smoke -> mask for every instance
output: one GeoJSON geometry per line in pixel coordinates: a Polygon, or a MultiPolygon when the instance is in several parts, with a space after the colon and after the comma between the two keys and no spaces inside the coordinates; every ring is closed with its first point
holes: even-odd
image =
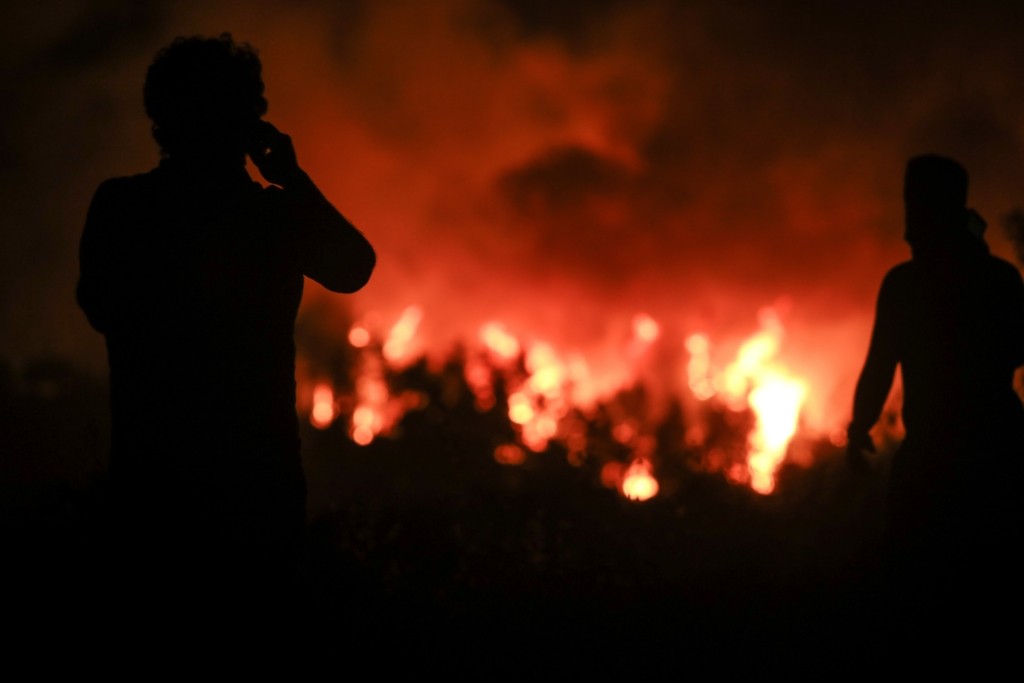
{"type": "MultiPolygon", "coordinates": [[[[1,234],[0,354],[17,359],[49,351],[101,369],[103,346],[73,304],[77,241],[91,192],[106,177],[145,171],[157,160],[141,105],[142,77],[154,52],[176,35],[229,32],[261,50],[270,107],[267,118],[294,137],[300,161],[339,209],[361,228],[379,250],[379,268],[369,286],[352,297],[329,297],[311,284],[305,308],[392,323],[410,303],[423,307],[421,333],[428,348],[443,349],[495,318],[519,335],[599,355],[641,310],[658,319],[670,339],[707,331],[725,355],[757,327],[757,310],[778,304],[787,332],[782,355],[793,369],[814,379],[813,401],[832,416],[845,412],[867,340],[874,294],[885,270],[903,258],[900,197],[903,162],[912,153],[937,150],[959,158],[972,173],[972,204],[986,216],[1004,215],[1021,201],[1014,183],[1024,168],[1021,139],[1024,103],[1015,78],[1024,64],[1024,47],[1010,33],[1012,8],[975,2],[971,15],[953,7],[911,2],[885,11],[804,3],[541,2],[521,0],[388,1],[379,2],[38,3],[3,23],[20,29],[3,47],[0,79],[12,103],[3,113],[1,206],[8,219],[1,234]]],[[[990,235],[996,253],[1013,253],[1006,235],[990,235]]]]}

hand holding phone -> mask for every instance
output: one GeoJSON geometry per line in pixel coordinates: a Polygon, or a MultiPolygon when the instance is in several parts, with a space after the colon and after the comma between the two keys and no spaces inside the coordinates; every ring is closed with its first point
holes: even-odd
{"type": "Polygon", "coordinates": [[[253,127],[247,152],[255,165],[266,180],[271,183],[284,186],[301,175],[302,171],[298,165],[294,148],[290,136],[283,133],[267,121],[260,120],[253,127]]]}

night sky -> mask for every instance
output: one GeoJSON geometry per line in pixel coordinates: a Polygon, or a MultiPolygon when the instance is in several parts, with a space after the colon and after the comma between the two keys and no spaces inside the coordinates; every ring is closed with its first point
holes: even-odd
{"type": "Polygon", "coordinates": [[[178,35],[230,33],[261,51],[271,121],[294,138],[300,162],[330,199],[376,245],[380,264],[368,287],[353,296],[329,296],[311,283],[306,298],[349,320],[373,313],[386,326],[410,303],[423,307],[422,339],[427,349],[442,349],[493,318],[518,334],[589,353],[614,337],[638,311],[651,314],[672,335],[702,330],[728,346],[756,330],[758,308],[779,303],[787,333],[784,356],[796,372],[814,379],[812,402],[842,422],[866,346],[874,298],[883,272],[909,254],[902,240],[901,179],[908,155],[939,151],[961,160],[971,173],[970,203],[987,218],[992,251],[1015,260],[1002,220],[1024,202],[1020,179],[1024,170],[1024,6],[1004,2],[817,3],[487,0],[344,2],[40,2],[2,9],[0,141],[0,357],[16,364],[49,354],[100,374],[106,366],[101,336],[90,329],[74,301],[78,239],[92,191],[107,177],[145,172],[159,160],[142,107],[142,78],[156,51],[178,35]]]}

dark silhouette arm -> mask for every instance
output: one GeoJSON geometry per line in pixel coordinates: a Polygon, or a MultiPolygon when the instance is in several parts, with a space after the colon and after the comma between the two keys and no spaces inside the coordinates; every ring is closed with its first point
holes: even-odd
{"type": "Polygon", "coordinates": [[[281,191],[289,215],[298,231],[298,250],[303,273],[329,290],[338,293],[354,293],[367,283],[376,264],[375,251],[367,239],[327,200],[305,172],[298,172],[281,191]]]}
{"type": "Polygon", "coordinates": [[[1024,367],[1024,279],[1021,275],[1020,271],[1016,271],[1013,283],[1012,303],[1010,312],[1011,340],[1011,348],[1016,352],[1012,362],[1017,369],[1024,367]]]}
{"type": "Polygon", "coordinates": [[[293,219],[299,231],[298,242],[300,263],[304,274],[333,292],[352,293],[362,288],[368,281],[376,263],[375,251],[366,239],[323,195],[310,178],[298,165],[291,139],[268,122],[260,121],[253,135],[253,145],[248,154],[266,180],[279,186],[289,218],[293,219]]]}
{"type": "Polygon", "coordinates": [[[853,418],[848,430],[848,455],[854,458],[864,450],[873,451],[874,446],[868,433],[878,420],[890,391],[899,359],[898,334],[899,316],[896,280],[891,273],[884,280],[878,297],[875,320],[866,360],[859,377],[854,396],[853,418]]]}

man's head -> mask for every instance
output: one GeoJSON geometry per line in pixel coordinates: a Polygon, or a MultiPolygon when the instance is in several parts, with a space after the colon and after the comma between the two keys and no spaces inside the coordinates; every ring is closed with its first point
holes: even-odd
{"type": "Polygon", "coordinates": [[[223,156],[244,154],[248,135],[253,126],[267,111],[260,61],[257,52],[246,44],[236,44],[227,33],[216,38],[180,37],[158,52],[148,71],[144,87],[144,101],[147,114],[153,122],[153,134],[164,156],[223,156]]]}
{"type": "Polygon", "coordinates": [[[905,227],[905,240],[914,248],[946,241],[966,226],[968,175],[963,166],[953,159],[935,154],[926,154],[913,157],[907,162],[904,183],[905,227]]]}

